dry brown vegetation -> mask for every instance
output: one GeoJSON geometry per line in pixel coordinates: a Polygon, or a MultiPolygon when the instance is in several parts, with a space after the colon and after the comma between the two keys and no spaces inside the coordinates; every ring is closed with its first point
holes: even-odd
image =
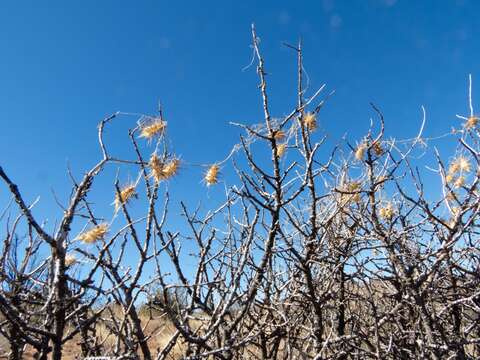
{"type": "Polygon", "coordinates": [[[31,357],[43,360],[109,356],[116,359],[446,359],[473,359],[480,358],[480,239],[478,231],[480,204],[480,133],[473,105],[470,79],[467,115],[443,139],[455,145],[453,153],[445,155],[435,148],[435,139],[424,137],[425,111],[417,137],[400,140],[386,137],[384,116],[373,103],[371,128],[363,138],[350,142],[344,140],[329,149],[317,120],[329,96],[321,85],[313,94],[305,90],[301,43],[289,46],[298,61],[297,105],[282,117],[271,115],[266,67],[255,31],[252,27],[252,48],[258,76],[263,122],[255,125],[233,124],[241,129],[240,141],[225,159],[209,159],[199,177],[211,191],[219,190],[223,171],[234,168],[239,180],[225,187],[225,199],[221,203],[192,209],[179,199],[170,199],[167,183],[181,174],[182,162],[168,139],[168,124],[161,111],[156,116],[142,116],[129,132],[131,158],[121,159],[111,153],[103,131],[128,114],[116,113],[100,122],[98,130],[101,160],[78,180],[71,172],[72,191],[55,228],[50,230],[31,212],[36,203],[28,200],[0,166],[0,177],[13,198],[0,215],[3,228],[0,256],[0,345],[3,356],[13,360],[31,357]],[[112,207],[108,215],[99,210],[91,191],[112,165],[123,179],[125,173],[138,174],[137,180],[123,183],[117,177],[111,181],[112,207]],[[172,201],[179,205],[183,225],[178,229],[169,223],[172,201]],[[430,167],[426,172],[418,164],[419,158],[430,167]]]}

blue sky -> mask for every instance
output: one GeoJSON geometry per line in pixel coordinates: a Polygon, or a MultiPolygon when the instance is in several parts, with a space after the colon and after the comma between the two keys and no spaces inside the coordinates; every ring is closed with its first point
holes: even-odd
{"type": "MultiPolygon", "coordinates": [[[[261,122],[262,112],[254,68],[242,71],[251,59],[250,23],[256,24],[269,76],[272,109],[275,116],[286,115],[295,101],[295,56],[281,42],[295,43],[300,36],[304,43],[305,68],[308,73],[312,90],[324,83],[335,93],[320,116],[321,126],[334,142],[346,132],[352,142],[359,139],[368,127],[372,111],[368,102],[374,101],[384,112],[388,136],[407,137],[416,133],[421,119],[421,105],[425,105],[428,116],[426,135],[440,135],[459,123],[454,114],[467,112],[466,94],[468,73],[472,73],[475,81],[480,84],[479,69],[480,46],[477,29],[480,3],[473,1],[406,1],[402,0],[302,1],[51,1],[1,2],[0,7],[0,122],[0,164],[22,190],[28,200],[42,195],[37,211],[39,217],[58,218],[61,214],[53,199],[50,188],[54,188],[61,201],[69,195],[69,182],[66,172],[68,162],[77,175],[91,167],[100,156],[96,138],[96,125],[100,119],[116,111],[153,114],[159,100],[163,103],[173,149],[188,163],[211,163],[223,158],[238,139],[239,130],[229,125],[230,121],[250,123],[261,122]]],[[[208,201],[215,191],[223,192],[223,188],[206,190],[200,183],[202,169],[194,166],[184,166],[183,175],[173,181],[178,200],[208,201]]],[[[136,118],[122,118],[107,134],[108,143],[121,155],[127,146],[126,130],[135,123],[136,118]]],[[[96,194],[98,202],[111,203],[113,190],[100,188],[96,194]]],[[[0,189],[0,200],[5,204],[6,188],[0,189]]],[[[101,186],[111,186],[112,178],[105,182],[101,186]]]]}

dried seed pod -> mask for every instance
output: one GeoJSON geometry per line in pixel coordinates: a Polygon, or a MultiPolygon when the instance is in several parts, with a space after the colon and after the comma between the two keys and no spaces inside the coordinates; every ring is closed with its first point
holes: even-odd
{"type": "Polygon", "coordinates": [[[458,158],[454,161],[456,162],[458,167],[461,172],[470,172],[471,170],[471,166],[470,162],[467,157],[462,156],[458,158]]]}
{"type": "Polygon", "coordinates": [[[376,155],[379,156],[383,155],[384,154],[384,150],[380,142],[378,141],[373,144],[373,149],[376,155]]]}
{"type": "Polygon", "coordinates": [[[278,157],[282,157],[285,153],[287,148],[287,144],[283,143],[278,145],[277,146],[277,153],[278,157]]]}
{"type": "Polygon", "coordinates": [[[448,174],[453,175],[454,175],[460,171],[460,167],[457,161],[455,159],[450,165],[448,170],[448,174]]]}
{"type": "Polygon", "coordinates": [[[97,225],[91,229],[82,233],[77,238],[87,244],[91,244],[103,238],[106,234],[108,230],[108,224],[104,223],[97,225]]]}
{"type": "Polygon", "coordinates": [[[391,220],[393,218],[394,214],[394,210],[393,206],[391,202],[387,202],[386,204],[379,209],[379,216],[387,220],[391,220]]]}
{"type": "Polygon", "coordinates": [[[365,155],[365,151],[367,150],[367,146],[364,142],[357,147],[357,148],[354,155],[356,160],[360,161],[363,160],[363,159],[365,155]]]}
{"type": "Polygon", "coordinates": [[[471,116],[465,121],[464,126],[467,130],[470,130],[476,127],[480,119],[479,117],[475,116],[471,116]]]}
{"type": "Polygon", "coordinates": [[[361,183],[357,181],[351,181],[353,182],[346,183],[343,187],[343,191],[349,193],[345,193],[341,194],[340,201],[341,199],[341,204],[344,205],[350,202],[359,203],[361,200],[361,183]]]}
{"type": "Polygon", "coordinates": [[[316,115],[313,113],[307,112],[309,113],[304,114],[302,118],[302,120],[304,124],[307,128],[308,130],[313,131],[317,128],[317,124],[316,115]]]}
{"type": "Polygon", "coordinates": [[[151,121],[141,125],[139,138],[140,137],[142,137],[151,140],[156,137],[161,137],[163,134],[166,128],[167,123],[161,119],[160,118],[156,118],[151,121]]]}
{"type": "Polygon", "coordinates": [[[65,259],[65,266],[68,267],[69,267],[77,263],[77,260],[75,256],[71,254],[66,254],[65,259]]]}
{"type": "Polygon", "coordinates": [[[172,158],[171,160],[165,163],[161,161],[155,153],[151,157],[149,163],[149,167],[151,172],[149,177],[153,177],[157,183],[163,180],[167,180],[177,174],[180,164],[180,160],[176,158],[172,158]]]}
{"type": "Polygon", "coordinates": [[[176,175],[178,172],[180,164],[180,160],[176,158],[173,158],[173,159],[166,163],[163,169],[164,178],[167,179],[172,177],[176,175]]]}
{"type": "Polygon", "coordinates": [[[218,181],[219,171],[220,169],[218,164],[214,164],[212,165],[211,165],[205,174],[204,179],[204,180],[208,187],[215,184],[219,182],[218,181]]]}
{"type": "Polygon", "coordinates": [[[163,163],[155,153],[151,155],[149,162],[150,173],[150,177],[153,177],[156,182],[160,182],[164,177],[163,168],[164,170],[164,165],[163,163]]]}
{"type": "Polygon", "coordinates": [[[120,208],[122,204],[127,204],[132,198],[137,197],[136,189],[134,184],[130,184],[121,189],[119,194],[117,193],[115,194],[115,198],[114,202],[115,210],[116,211],[120,208]]]}
{"type": "Polygon", "coordinates": [[[461,188],[465,183],[465,177],[463,176],[459,176],[455,181],[453,185],[454,185],[455,188],[461,188]]]}

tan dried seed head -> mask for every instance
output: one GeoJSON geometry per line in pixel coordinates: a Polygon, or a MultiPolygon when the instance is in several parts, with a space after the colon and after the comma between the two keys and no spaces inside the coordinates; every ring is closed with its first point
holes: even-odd
{"type": "Polygon", "coordinates": [[[71,254],[66,254],[65,259],[65,266],[69,267],[77,263],[77,260],[75,256],[71,254]]]}
{"type": "Polygon", "coordinates": [[[476,127],[480,119],[476,116],[471,116],[465,121],[464,126],[467,130],[468,130],[472,129],[476,127]]]}
{"type": "Polygon", "coordinates": [[[457,158],[456,161],[461,172],[470,172],[471,170],[471,165],[469,160],[468,159],[468,158],[462,156],[462,157],[457,158]]]}
{"type": "Polygon", "coordinates": [[[140,137],[146,138],[146,139],[150,140],[156,137],[161,137],[163,134],[166,128],[166,122],[159,118],[157,118],[141,126],[140,133],[140,137]]]}
{"type": "Polygon", "coordinates": [[[453,185],[454,185],[455,188],[459,188],[463,186],[465,183],[465,177],[463,176],[459,176],[455,181],[453,185]]]}
{"type": "Polygon", "coordinates": [[[137,197],[136,189],[134,184],[130,184],[121,189],[119,195],[117,192],[115,195],[114,205],[116,211],[120,208],[122,204],[127,204],[132,198],[137,197]]]}
{"type": "Polygon", "coordinates": [[[384,150],[380,142],[378,141],[373,144],[373,149],[376,155],[379,156],[383,155],[384,154],[384,150]]]}
{"type": "Polygon", "coordinates": [[[108,224],[104,223],[97,225],[92,228],[89,230],[82,233],[77,238],[87,244],[91,244],[103,238],[106,234],[108,230],[108,224]]]}
{"type": "Polygon", "coordinates": [[[392,203],[389,202],[379,209],[379,213],[380,217],[385,219],[390,220],[393,218],[394,214],[394,209],[392,203]]]}
{"type": "Polygon", "coordinates": [[[164,179],[164,171],[163,173],[164,168],[164,164],[155,153],[151,155],[149,162],[150,173],[150,177],[153,177],[156,182],[159,182],[164,179]]]}
{"type": "Polygon", "coordinates": [[[354,155],[356,160],[360,161],[363,160],[363,159],[365,155],[365,151],[367,150],[367,146],[364,142],[357,147],[357,148],[354,155]]]}
{"type": "Polygon", "coordinates": [[[176,158],[173,158],[173,159],[166,163],[163,169],[163,173],[165,178],[166,179],[170,178],[176,175],[178,172],[180,164],[180,160],[176,158]]]}
{"type": "Polygon", "coordinates": [[[211,165],[205,174],[204,179],[204,180],[208,187],[215,184],[219,182],[218,181],[219,171],[220,169],[218,164],[214,164],[212,165],[211,165]]]}
{"type": "Polygon", "coordinates": [[[317,128],[317,124],[316,115],[313,113],[307,112],[309,113],[304,114],[302,119],[304,124],[307,128],[308,130],[313,131],[317,128]]]}
{"type": "Polygon", "coordinates": [[[284,143],[280,144],[278,144],[277,147],[277,154],[280,158],[281,157],[285,154],[287,147],[288,146],[284,143]]]}

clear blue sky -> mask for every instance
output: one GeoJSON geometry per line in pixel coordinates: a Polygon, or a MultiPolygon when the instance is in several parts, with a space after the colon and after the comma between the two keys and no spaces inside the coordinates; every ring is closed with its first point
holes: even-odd
{"type": "MultiPolygon", "coordinates": [[[[309,75],[312,89],[326,82],[328,89],[337,91],[321,115],[321,126],[334,140],[347,132],[352,141],[358,140],[368,126],[372,112],[368,102],[374,101],[385,113],[388,134],[403,137],[416,133],[421,117],[420,105],[425,105],[428,115],[426,134],[431,135],[442,134],[458,122],[454,114],[467,112],[466,89],[468,73],[472,73],[480,95],[478,20],[480,5],[478,1],[335,0],[303,1],[53,1],[4,1],[0,5],[0,164],[23,191],[30,202],[36,194],[43,196],[37,212],[40,217],[58,218],[61,214],[55,206],[50,189],[54,187],[61,200],[67,199],[69,185],[65,170],[69,162],[77,175],[92,166],[100,155],[96,141],[96,125],[101,118],[116,111],[147,113],[155,113],[158,99],[163,103],[174,150],[185,160],[194,163],[208,163],[223,158],[238,138],[239,130],[228,125],[229,121],[252,123],[261,121],[261,108],[254,68],[242,72],[251,59],[250,24],[255,21],[269,73],[271,99],[274,115],[281,116],[289,112],[295,100],[295,58],[291,51],[282,46],[283,41],[294,43],[301,36],[304,42],[305,67],[309,75]]],[[[171,186],[177,188],[178,198],[189,200],[208,199],[205,188],[200,184],[201,168],[185,167],[182,174],[171,186]]],[[[108,141],[119,154],[127,144],[125,130],[134,124],[135,118],[125,118],[108,132],[108,141]]],[[[114,190],[102,188],[98,200],[111,202],[114,190]]],[[[4,204],[6,189],[1,186],[0,198],[4,204]]]]}

